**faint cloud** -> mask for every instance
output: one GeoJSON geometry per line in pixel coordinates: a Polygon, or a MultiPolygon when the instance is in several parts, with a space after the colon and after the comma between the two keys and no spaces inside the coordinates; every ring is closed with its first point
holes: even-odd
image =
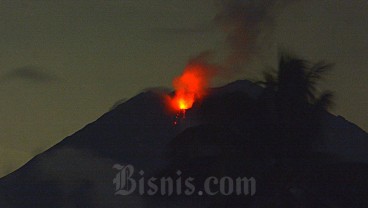
{"type": "Polygon", "coordinates": [[[55,81],[59,79],[57,76],[49,73],[44,72],[41,68],[33,66],[25,66],[17,68],[8,71],[0,77],[0,82],[10,81],[15,80],[27,80],[39,83],[43,83],[48,82],[55,81]]]}
{"type": "Polygon", "coordinates": [[[202,34],[211,32],[217,28],[213,26],[215,25],[196,25],[198,26],[186,27],[157,27],[151,28],[152,33],[153,32],[171,34],[181,35],[196,34],[202,34]]]}

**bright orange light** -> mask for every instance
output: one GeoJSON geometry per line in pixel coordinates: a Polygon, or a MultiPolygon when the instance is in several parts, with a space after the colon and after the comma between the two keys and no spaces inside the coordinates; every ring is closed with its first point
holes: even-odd
{"type": "Polygon", "coordinates": [[[185,110],[191,108],[196,100],[201,99],[205,95],[205,91],[208,86],[210,77],[212,79],[213,73],[205,65],[197,63],[188,64],[188,65],[180,76],[174,79],[173,84],[175,91],[175,95],[169,99],[171,107],[175,110],[185,110]]]}
{"type": "Polygon", "coordinates": [[[179,108],[182,109],[188,109],[189,108],[188,103],[183,99],[181,99],[177,102],[179,102],[179,108]]]}

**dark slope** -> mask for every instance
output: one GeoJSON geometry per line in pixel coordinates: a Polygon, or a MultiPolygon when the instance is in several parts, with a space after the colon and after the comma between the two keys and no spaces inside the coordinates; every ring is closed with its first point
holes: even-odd
{"type": "Polygon", "coordinates": [[[298,203],[311,207],[364,207],[367,202],[363,196],[367,187],[366,180],[368,156],[368,135],[356,126],[340,118],[325,112],[323,118],[324,145],[315,146],[313,155],[301,159],[289,158],[278,159],[274,157],[273,152],[281,151],[269,141],[254,137],[260,132],[268,130],[255,113],[258,108],[257,97],[261,95],[263,89],[246,80],[231,83],[223,87],[211,89],[207,98],[195,104],[193,108],[187,112],[187,117],[174,127],[175,113],[167,111],[163,98],[159,93],[149,92],[142,93],[127,101],[33,159],[18,170],[0,180],[0,207],[7,207],[175,207],[238,207],[242,205],[249,207],[270,207],[274,203],[278,207],[297,207],[298,203]],[[114,196],[115,188],[112,181],[117,171],[112,168],[115,163],[126,164],[133,164],[136,169],[145,171],[146,176],[165,176],[175,174],[175,170],[181,170],[183,174],[197,178],[196,183],[200,184],[206,177],[214,175],[223,176],[253,176],[257,178],[257,196],[252,198],[246,197],[158,197],[148,198],[135,195],[125,197],[114,196]],[[340,185],[333,185],[336,181],[340,185]]]}
{"type": "MultiPolygon", "coordinates": [[[[109,112],[105,114],[94,122],[89,124],[79,131],[63,140],[43,153],[36,156],[22,167],[13,173],[1,179],[0,188],[0,196],[6,199],[0,200],[0,206],[5,201],[13,207],[50,207],[71,206],[79,203],[83,204],[90,200],[76,195],[73,192],[86,188],[91,192],[90,187],[99,187],[100,194],[105,192],[105,186],[111,189],[106,191],[112,198],[114,191],[112,181],[116,171],[111,168],[116,163],[133,164],[138,168],[143,168],[148,172],[154,172],[161,169],[166,165],[163,156],[163,150],[165,146],[179,130],[171,125],[175,116],[166,111],[162,96],[152,92],[146,92],[138,95],[109,112]],[[71,202],[65,205],[64,198],[71,202]]],[[[110,203],[106,202],[102,207],[110,203]]]]}

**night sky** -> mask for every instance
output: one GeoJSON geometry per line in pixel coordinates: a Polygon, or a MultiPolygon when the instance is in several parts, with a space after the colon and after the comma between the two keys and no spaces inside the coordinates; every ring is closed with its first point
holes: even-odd
{"type": "MultiPolygon", "coordinates": [[[[215,21],[222,8],[221,4],[216,4],[212,1],[185,0],[159,1],[137,0],[107,1],[21,1],[13,0],[0,2],[0,104],[0,176],[17,168],[35,155],[43,151],[96,119],[111,108],[117,101],[129,98],[150,87],[171,87],[172,78],[180,74],[188,60],[207,50],[212,50],[225,55],[228,46],[226,29],[215,21]]],[[[267,10],[267,18],[254,21],[264,26],[249,26],[251,30],[257,30],[256,40],[247,40],[252,47],[247,52],[247,60],[242,70],[214,83],[215,86],[237,79],[247,79],[256,80],[262,70],[268,66],[274,66],[279,49],[284,49],[310,61],[324,60],[336,65],[321,85],[322,89],[329,89],[335,92],[335,106],[332,113],[342,116],[368,131],[368,93],[368,61],[368,1],[364,0],[288,1],[284,0],[280,6],[273,10],[267,10]]]]}

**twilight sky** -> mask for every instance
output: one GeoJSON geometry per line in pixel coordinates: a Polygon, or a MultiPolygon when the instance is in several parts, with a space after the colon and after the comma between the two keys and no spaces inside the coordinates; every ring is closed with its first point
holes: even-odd
{"type": "MultiPolygon", "coordinates": [[[[226,49],[225,32],[213,20],[221,8],[211,0],[168,0],[74,1],[23,1],[0,1],[0,96],[2,100],[0,104],[0,177],[22,165],[36,154],[43,151],[102,115],[118,100],[129,98],[146,88],[160,86],[170,87],[172,79],[179,74],[189,59],[208,49],[215,50],[220,54],[226,49]]],[[[299,0],[294,3],[288,3],[274,13],[274,26],[266,28],[258,35],[259,49],[249,60],[243,70],[221,83],[237,79],[256,79],[261,71],[267,66],[275,64],[278,49],[283,48],[311,61],[325,60],[336,65],[321,86],[335,92],[335,107],[332,112],[343,116],[368,131],[368,96],[367,92],[368,86],[368,0],[345,0],[305,1],[299,0]]]]}

